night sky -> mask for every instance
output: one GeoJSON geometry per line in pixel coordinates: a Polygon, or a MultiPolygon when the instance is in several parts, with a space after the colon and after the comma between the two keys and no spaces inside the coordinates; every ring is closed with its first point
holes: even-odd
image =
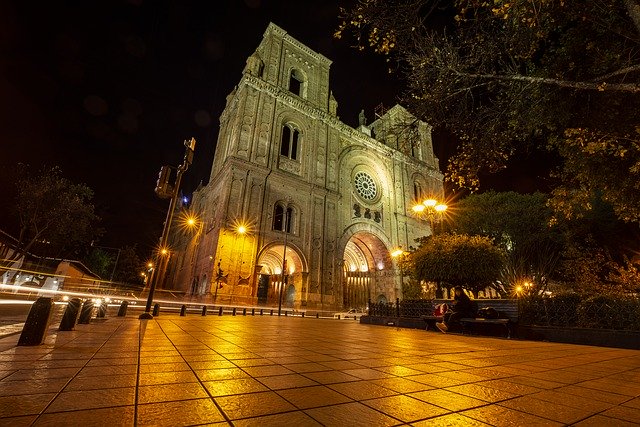
{"type": "MultiPolygon", "coordinates": [[[[187,194],[208,181],[218,130],[218,119],[228,94],[238,82],[247,57],[256,49],[270,20],[302,42],[332,60],[330,85],[338,102],[338,113],[343,122],[356,127],[359,109],[364,109],[370,122],[379,103],[392,107],[402,87],[396,75],[389,74],[383,58],[351,49],[347,42],[331,38],[339,22],[337,1],[309,1],[211,0],[207,1],[137,0],[54,1],[33,3],[18,0],[0,3],[0,195],[3,201],[0,211],[0,229],[16,234],[16,225],[9,208],[13,199],[13,176],[18,162],[27,163],[37,170],[44,166],[60,165],[66,178],[89,185],[95,192],[94,202],[106,233],[99,243],[108,247],[138,244],[141,254],[150,251],[158,241],[169,201],[157,199],[153,191],[160,166],[180,164],[184,151],[183,140],[197,138],[195,162],[183,178],[183,189],[187,194]]],[[[533,183],[536,175],[520,169],[524,189],[533,183]]],[[[435,146],[439,158],[447,151],[448,138],[435,146]]],[[[520,181],[508,180],[514,186],[520,181]]]]}

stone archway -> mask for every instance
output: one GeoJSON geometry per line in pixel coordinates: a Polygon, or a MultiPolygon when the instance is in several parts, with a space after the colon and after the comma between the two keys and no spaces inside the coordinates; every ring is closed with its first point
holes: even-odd
{"type": "Polygon", "coordinates": [[[358,231],[351,236],[345,246],[343,258],[342,291],[342,305],[344,309],[358,308],[365,309],[369,300],[376,300],[379,294],[385,295],[387,299],[392,299],[395,294],[395,287],[393,263],[391,258],[389,249],[378,236],[369,231],[358,231]]]}
{"type": "Polygon", "coordinates": [[[257,291],[258,303],[270,306],[278,306],[279,298],[282,298],[282,307],[298,308],[306,303],[306,292],[307,286],[305,282],[308,277],[306,263],[303,257],[295,247],[287,244],[284,264],[285,268],[283,276],[283,256],[285,252],[284,244],[274,244],[264,249],[259,256],[257,265],[261,267],[257,273],[259,277],[259,285],[257,291]],[[279,295],[282,290],[282,296],[279,295]]]}

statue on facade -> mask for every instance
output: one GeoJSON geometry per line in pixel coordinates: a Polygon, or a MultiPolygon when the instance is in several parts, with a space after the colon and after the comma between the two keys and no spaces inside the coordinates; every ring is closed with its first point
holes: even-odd
{"type": "Polygon", "coordinates": [[[359,121],[359,125],[362,126],[366,126],[366,122],[367,120],[365,115],[364,110],[361,110],[358,117],[359,121]]]}

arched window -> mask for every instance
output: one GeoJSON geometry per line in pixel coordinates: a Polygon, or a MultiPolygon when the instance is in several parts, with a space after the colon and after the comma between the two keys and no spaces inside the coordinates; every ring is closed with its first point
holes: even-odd
{"type": "Polygon", "coordinates": [[[304,95],[304,83],[305,83],[303,75],[301,72],[295,69],[292,69],[290,74],[289,81],[289,91],[293,93],[298,96],[303,97],[304,95]]]}
{"type": "Polygon", "coordinates": [[[290,206],[286,207],[277,202],[274,208],[273,225],[273,230],[284,231],[290,234],[293,227],[293,222],[295,218],[295,212],[294,208],[290,206]]]}
{"type": "Polygon", "coordinates": [[[420,185],[418,182],[414,182],[414,198],[417,200],[421,200],[422,196],[422,190],[420,185]]]}
{"type": "Polygon", "coordinates": [[[287,157],[293,160],[297,160],[298,156],[298,149],[300,136],[300,132],[296,128],[289,124],[283,125],[280,151],[280,155],[287,157]]]}

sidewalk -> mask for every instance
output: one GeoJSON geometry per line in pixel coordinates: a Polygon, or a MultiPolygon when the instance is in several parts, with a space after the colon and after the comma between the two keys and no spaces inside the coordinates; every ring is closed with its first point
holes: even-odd
{"type": "Polygon", "coordinates": [[[353,321],[269,316],[187,316],[164,314],[147,322],[132,316],[77,326],[76,331],[50,334],[45,345],[34,347],[15,347],[19,334],[0,339],[0,426],[147,426],[167,426],[213,424],[244,426],[379,426],[404,425],[427,426],[468,425],[526,426],[545,425],[611,426],[640,425],[640,351],[467,336],[365,325],[353,321]]]}

